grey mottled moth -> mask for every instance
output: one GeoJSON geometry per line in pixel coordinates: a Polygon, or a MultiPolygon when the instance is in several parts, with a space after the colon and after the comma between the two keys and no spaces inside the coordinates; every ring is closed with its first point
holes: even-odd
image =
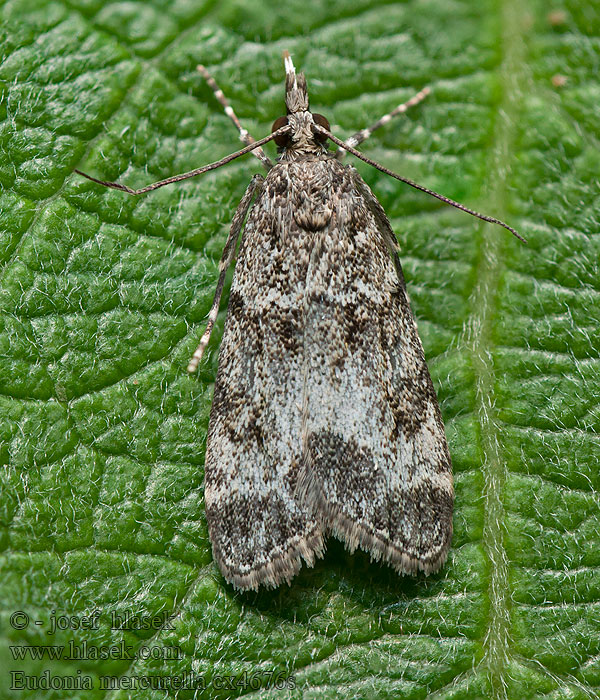
{"type": "Polygon", "coordinates": [[[247,146],[217,162],[136,190],[86,176],[95,182],[136,195],[209,171],[253,150],[268,172],[253,177],[236,211],[220,265],[220,275],[205,334],[187,369],[194,372],[206,347],[218,312],[226,272],[234,257],[239,233],[243,232],[231,289],[208,432],[205,471],[206,514],[214,557],[224,577],[239,590],[274,587],[295,577],[304,561],[309,567],[324,554],[326,536],[335,535],[351,552],[359,547],[403,574],[434,573],[445,563],[451,541],[454,494],[450,457],[438,403],[407,296],[396,240],[383,208],[355,169],[340,162],[347,151],[382,171],[457,208],[519,234],[503,222],[481,214],[385,169],[354,149],[376,129],[424,98],[427,89],[344,142],[334,137],[324,116],[310,113],[306,79],[295,71],[290,55],[285,51],[287,115],[276,120],[270,135],[256,142],[242,126],[227,100],[203,66],[198,66],[247,146]],[[274,165],[260,147],[274,139],[280,155],[274,165]],[[327,149],[329,139],[339,147],[336,153],[327,149]]]}

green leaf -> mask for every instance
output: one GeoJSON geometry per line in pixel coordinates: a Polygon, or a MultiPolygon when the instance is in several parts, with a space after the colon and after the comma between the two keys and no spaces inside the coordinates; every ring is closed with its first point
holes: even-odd
{"type": "Polygon", "coordinates": [[[0,694],[2,698],[311,698],[598,698],[600,684],[599,351],[600,347],[598,85],[600,9],[588,2],[409,0],[405,3],[355,2],[140,2],[13,0],[3,3],[0,49],[0,400],[2,641],[0,694]],[[433,94],[421,105],[378,132],[361,148],[388,168],[516,226],[530,242],[525,247],[504,231],[449,208],[361,164],[360,168],[389,214],[400,242],[407,283],[442,407],[453,459],[457,496],[453,548],[448,566],[433,577],[405,578],[330,539],[326,558],[277,591],[237,596],[213,565],[203,509],[203,455],[219,337],[197,377],[186,376],[186,365],[203,329],[231,216],[258,162],[250,156],[186,183],[136,198],[83,181],[73,168],[138,186],[208,163],[240,148],[236,133],[195,66],[207,64],[254,137],[264,136],[282,111],[284,47],[308,77],[313,109],[328,117],[336,134],[347,137],[428,84],[433,94]],[[39,650],[71,643],[80,654],[53,660],[39,650]],[[62,683],[92,683],[92,690],[59,688],[62,683]],[[144,686],[149,677],[161,678],[165,688],[144,686]]]}

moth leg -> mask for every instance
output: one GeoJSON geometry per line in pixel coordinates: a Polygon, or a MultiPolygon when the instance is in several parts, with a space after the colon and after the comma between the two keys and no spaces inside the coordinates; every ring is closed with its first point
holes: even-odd
{"type": "MultiPolygon", "coordinates": [[[[256,141],[243,126],[224,94],[214,79],[204,65],[198,65],[197,69],[202,75],[214,93],[215,97],[223,107],[226,115],[228,116],[239,131],[240,140],[248,146],[256,141]]],[[[252,152],[261,162],[268,172],[273,166],[272,162],[260,147],[252,152]]]]}
{"type": "MultiPolygon", "coordinates": [[[[390,122],[395,116],[405,113],[407,110],[423,101],[430,92],[429,88],[425,87],[406,102],[399,105],[393,110],[380,118],[369,127],[361,130],[357,132],[346,140],[344,143],[351,147],[355,147],[370,137],[374,131],[390,122]]],[[[335,156],[338,160],[342,160],[346,152],[344,148],[340,147],[336,152],[335,156]]]]}
{"type": "Polygon", "coordinates": [[[207,326],[199,344],[188,365],[188,372],[195,372],[201,360],[210,338],[218,313],[226,274],[234,256],[238,238],[255,193],[264,184],[264,177],[257,173],[251,180],[245,193],[240,202],[233,218],[228,238],[223,251],[219,266],[219,277],[212,305],[209,313],[207,326]]]}

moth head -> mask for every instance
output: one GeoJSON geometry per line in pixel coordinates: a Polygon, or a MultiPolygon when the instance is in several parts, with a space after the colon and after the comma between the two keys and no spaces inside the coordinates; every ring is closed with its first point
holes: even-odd
{"type": "Polygon", "coordinates": [[[309,141],[317,142],[317,145],[324,145],[327,141],[327,137],[314,128],[315,124],[330,130],[330,126],[328,121],[323,115],[310,113],[307,83],[304,73],[296,74],[294,65],[288,51],[283,52],[286,74],[286,92],[285,96],[287,115],[278,118],[272,125],[272,133],[288,124],[292,128],[274,138],[275,142],[279,149],[285,149],[295,143],[308,145],[309,141]]]}
{"type": "MultiPolygon", "coordinates": [[[[313,113],[312,115],[314,123],[324,128],[329,131],[331,128],[327,118],[322,115],[317,113],[313,113]]],[[[313,132],[316,140],[323,144],[327,143],[328,139],[326,135],[321,132],[314,130],[313,132]]]]}
{"type": "MultiPolygon", "coordinates": [[[[271,129],[271,134],[287,125],[291,125],[292,129],[276,136],[274,140],[279,149],[289,147],[293,142],[294,129],[297,118],[286,116],[282,116],[275,120],[271,129]]],[[[306,120],[312,119],[312,123],[323,127],[330,131],[330,124],[326,118],[322,114],[306,112],[306,120]]],[[[319,143],[324,145],[327,141],[327,136],[314,129],[311,129],[314,139],[319,143]]]]}

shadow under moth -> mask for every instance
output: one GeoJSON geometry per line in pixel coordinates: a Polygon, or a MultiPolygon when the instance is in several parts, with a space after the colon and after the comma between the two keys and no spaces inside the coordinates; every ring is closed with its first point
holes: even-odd
{"type": "Polygon", "coordinates": [[[219,280],[205,332],[187,370],[194,372],[202,358],[218,313],[226,273],[235,256],[239,235],[243,230],[231,288],[209,423],[205,464],[206,514],[214,558],[225,578],[238,590],[277,587],[323,556],[327,536],[339,538],[351,552],[359,547],[403,574],[434,573],[445,563],[451,542],[454,495],[451,462],[438,402],[406,291],[396,238],[383,208],[356,169],[341,162],[348,152],[395,178],[483,220],[501,225],[523,240],[515,230],[498,219],[483,215],[394,173],[364,156],[354,148],[394,117],[421,101],[430,91],[426,88],[366,129],[343,141],[332,135],[327,118],[310,112],[305,75],[297,74],[289,54],[284,51],[286,114],[275,121],[270,135],[257,141],[245,130],[220,89],[204,67],[198,66],[247,146],[221,160],[136,190],[77,172],[102,185],[137,195],[207,172],[251,151],[259,158],[268,173],[253,176],[235,214],[221,260],[219,280]],[[277,163],[272,162],[260,147],[273,139],[278,147],[277,163]],[[337,152],[328,150],[329,140],[338,146],[337,152]]]}

